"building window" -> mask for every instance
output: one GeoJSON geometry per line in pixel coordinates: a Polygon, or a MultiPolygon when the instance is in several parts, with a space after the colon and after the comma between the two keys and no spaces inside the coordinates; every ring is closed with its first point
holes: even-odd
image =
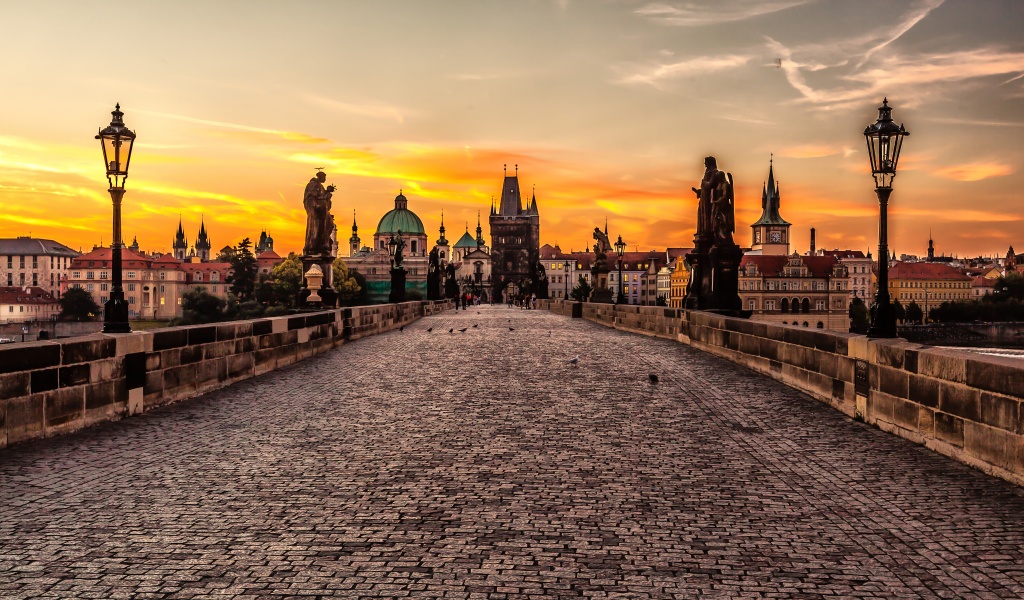
{"type": "Polygon", "coordinates": [[[128,279],[135,279],[136,277],[136,272],[134,271],[128,271],[126,275],[128,279]]]}
{"type": "Polygon", "coordinates": [[[88,284],[87,285],[87,290],[90,292],[94,291],[94,284],[90,284],[92,283],[88,284]]]}
{"type": "Polygon", "coordinates": [[[108,279],[108,272],[104,271],[102,271],[98,274],[100,275],[100,279],[108,279]]]}
{"type": "MultiPolygon", "coordinates": [[[[130,283],[128,284],[127,285],[127,290],[130,291],[135,291],[135,285],[134,283],[130,283]]],[[[106,285],[104,284],[103,284],[104,286],[106,285]]]]}
{"type": "Polygon", "coordinates": [[[19,256],[19,268],[24,269],[25,267],[25,257],[23,256],[19,256]]]}
{"type": "Polygon", "coordinates": [[[94,279],[94,272],[90,271],[86,273],[86,279],[94,279]]]}
{"type": "Polygon", "coordinates": [[[100,291],[108,291],[108,284],[104,283],[100,284],[100,291]]]}
{"type": "Polygon", "coordinates": [[[748,301],[748,310],[752,310],[751,311],[755,310],[756,306],[756,301],[752,299],[748,301]]]}

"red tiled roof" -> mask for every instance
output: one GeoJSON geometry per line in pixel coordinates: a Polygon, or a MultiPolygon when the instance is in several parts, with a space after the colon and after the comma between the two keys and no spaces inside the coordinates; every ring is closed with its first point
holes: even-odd
{"type": "MultiPolygon", "coordinates": [[[[80,269],[99,268],[111,268],[110,263],[112,259],[112,250],[108,247],[96,248],[89,252],[73,259],[71,263],[72,268],[80,269]],[[93,265],[89,266],[91,261],[93,265]]],[[[139,269],[148,268],[153,261],[150,258],[133,251],[128,248],[121,248],[122,264],[122,269],[139,269]]]]}
{"type": "Polygon", "coordinates": [[[791,261],[800,260],[807,268],[811,276],[821,278],[831,276],[833,268],[837,261],[834,256],[805,256],[795,257],[780,255],[754,255],[746,254],[739,265],[741,269],[752,263],[756,265],[761,275],[771,277],[784,276],[784,269],[791,261]]]}
{"type": "Polygon", "coordinates": [[[36,287],[0,286],[0,304],[55,304],[59,301],[42,288],[36,287]]]}
{"type": "Polygon", "coordinates": [[[859,250],[842,250],[835,249],[831,250],[821,250],[823,256],[832,256],[837,259],[841,259],[845,258],[852,259],[861,259],[866,258],[865,254],[859,250]]]}
{"type": "Polygon", "coordinates": [[[201,271],[205,272],[216,271],[228,271],[231,267],[230,263],[218,262],[208,262],[204,263],[183,263],[182,268],[188,273],[198,272],[201,271]]]}
{"type": "Polygon", "coordinates": [[[948,264],[923,262],[899,262],[889,268],[889,280],[908,279],[927,280],[932,279],[958,281],[970,281],[970,277],[960,272],[948,264]]]}
{"type": "Polygon", "coordinates": [[[974,277],[971,281],[971,288],[994,288],[996,279],[987,278],[981,275],[974,277]]]}
{"type": "Polygon", "coordinates": [[[256,258],[259,260],[275,260],[282,259],[282,257],[272,250],[268,250],[257,254],[256,258]]]}

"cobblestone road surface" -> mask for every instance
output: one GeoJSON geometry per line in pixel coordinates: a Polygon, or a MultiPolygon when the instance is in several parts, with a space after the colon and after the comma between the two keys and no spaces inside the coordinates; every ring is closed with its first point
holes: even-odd
{"type": "Polygon", "coordinates": [[[317,358],[203,397],[72,435],[0,452],[0,598],[180,598],[309,596],[486,598],[575,597],[619,598],[866,597],[1024,598],[1024,495],[1018,489],[862,424],[766,378],[675,343],[620,332],[542,312],[489,307],[425,318],[401,331],[364,339],[317,358]]]}

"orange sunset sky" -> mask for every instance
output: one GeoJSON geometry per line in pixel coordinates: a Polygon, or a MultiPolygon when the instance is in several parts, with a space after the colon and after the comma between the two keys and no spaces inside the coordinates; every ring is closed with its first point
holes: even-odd
{"type": "Polygon", "coordinates": [[[590,232],[608,218],[610,233],[641,249],[691,245],[696,203],[690,189],[701,178],[703,156],[713,153],[736,180],[738,242],[748,244],[771,154],[781,186],[782,215],[793,224],[794,250],[806,251],[810,227],[816,227],[819,247],[869,249],[877,245],[877,209],[862,133],[885,95],[909,131],[890,207],[890,248],[923,255],[931,229],[939,254],[1005,254],[1010,243],[1024,249],[1021,203],[1024,119],[1024,2],[1017,0],[872,0],[562,1],[82,2],[2,2],[0,48],[0,237],[30,235],[55,239],[79,250],[110,243],[110,203],[96,134],[119,101],[128,126],[138,133],[123,209],[125,241],[135,236],[144,250],[168,251],[180,216],[191,240],[203,215],[215,249],[269,230],[280,253],[300,249],[305,221],[300,193],[318,166],[339,189],[333,203],[343,248],[355,208],[364,244],[401,188],[434,241],[443,209],[450,241],[482,211],[486,238],[490,198],[500,192],[502,164],[517,165],[524,190],[536,186],[543,242],[579,250],[591,242],[590,232]]]}

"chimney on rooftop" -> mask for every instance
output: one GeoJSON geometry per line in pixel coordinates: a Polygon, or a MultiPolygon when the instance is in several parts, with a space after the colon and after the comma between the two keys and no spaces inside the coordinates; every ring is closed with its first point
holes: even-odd
{"type": "Polygon", "coordinates": [[[816,251],[815,245],[815,228],[810,228],[810,255],[814,255],[816,251]]]}

